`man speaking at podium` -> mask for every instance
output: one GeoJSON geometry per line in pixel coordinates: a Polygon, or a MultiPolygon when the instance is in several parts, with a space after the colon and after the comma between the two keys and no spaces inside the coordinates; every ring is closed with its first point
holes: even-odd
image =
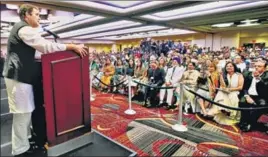
{"type": "Polygon", "coordinates": [[[31,121],[31,117],[32,113],[35,109],[33,86],[33,84],[36,73],[35,55],[36,51],[43,53],[50,53],[58,51],[72,50],[82,56],[86,56],[88,53],[83,45],[65,44],[54,43],[47,40],[40,35],[38,31],[40,18],[39,15],[39,8],[35,6],[26,4],[20,7],[19,14],[21,21],[15,24],[12,29],[9,36],[8,41],[7,54],[6,61],[4,66],[3,75],[5,79],[8,97],[9,108],[11,113],[13,113],[12,136],[12,155],[17,156],[26,156],[31,154],[32,150],[29,143],[27,133],[29,129],[31,121]]]}

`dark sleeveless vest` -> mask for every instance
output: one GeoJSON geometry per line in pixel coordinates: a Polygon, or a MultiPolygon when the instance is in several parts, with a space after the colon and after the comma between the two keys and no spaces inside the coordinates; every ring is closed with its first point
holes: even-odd
{"type": "Polygon", "coordinates": [[[10,33],[10,35],[8,39],[7,51],[7,55],[4,67],[3,74],[4,77],[15,80],[19,82],[27,83],[28,84],[32,84],[35,76],[36,71],[35,58],[35,49],[29,46],[22,41],[18,34],[19,31],[22,27],[29,26],[25,21],[21,21],[21,22],[16,23],[13,27],[10,33]]]}

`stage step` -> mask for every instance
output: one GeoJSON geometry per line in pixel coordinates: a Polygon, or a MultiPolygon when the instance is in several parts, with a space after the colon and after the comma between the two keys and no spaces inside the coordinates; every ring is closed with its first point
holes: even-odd
{"type": "MultiPolygon", "coordinates": [[[[9,113],[9,108],[7,94],[6,88],[1,88],[1,96],[0,94],[1,102],[1,117],[9,113]]],[[[2,77],[1,80],[1,87],[4,82],[2,82],[2,77]]]]}
{"type": "Polygon", "coordinates": [[[120,144],[108,137],[95,130],[93,130],[92,134],[89,136],[93,136],[92,143],[75,150],[65,154],[64,154],[60,156],[133,156],[131,157],[136,156],[136,152],[133,151],[120,144]]]}
{"type": "Polygon", "coordinates": [[[0,84],[1,82],[1,89],[4,89],[6,87],[5,84],[4,80],[1,76],[0,84]]]}
{"type": "MultiPolygon", "coordinates": [[[[2,150],[2,146],[7,145],[7,142],[8,144],[11,140],[11,136],[12,120],[12,114],[9,114],[5,115],[1,115],[1,148],[2,150]]],[[[1,105],[2,107],[2,104],[1,105]]]]}
{"type": "MultiPolygon", "coordinates": [[[[136,156],[136,152],[133,151],[118,143],[106,136],[94,130],[88,135],[83,135],[86,136],[91,136],[86,138],[90,139],[89,140],[88,144],[77,149],[66,153],[59,156],[129,156],[133,157],[136,156]]],[[[1,145],[1,156],[11,156],[11,144],[10,142],[4,146],[1,145]]],[[[71,144],[75,145],[75,142],[71,144]]]]}

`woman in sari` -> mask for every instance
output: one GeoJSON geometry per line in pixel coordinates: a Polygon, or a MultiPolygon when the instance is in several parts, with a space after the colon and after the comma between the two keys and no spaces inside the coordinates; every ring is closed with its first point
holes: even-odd
{"type": "Polygon", "coordinates": [[[109,57],[107,57],[106,60],[105,64],[103,68],[103,76],[101,77],[101,81],[105,84],[101,84],[101,90],[104,91],[108,89],[109,88],[105,85],[110,85],[111,79],[113,76],[115,72],[115,67],[113,66],[109,57]]]}

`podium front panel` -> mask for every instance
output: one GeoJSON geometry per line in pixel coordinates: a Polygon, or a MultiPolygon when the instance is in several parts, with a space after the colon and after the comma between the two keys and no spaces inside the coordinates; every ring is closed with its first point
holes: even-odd
{"type": "Polygon", "coordinates": [[[89,90],[89,86],[88,57],[82,58],[76,54],[72,52],[67,51],[65,52],[59,52],[43,55],[42,58],[43,80],[44,98],[46,113],[47,132],[48,142],[50,146],[62,143],[90,131],[91,130],[90,121],[89,90]]]}

